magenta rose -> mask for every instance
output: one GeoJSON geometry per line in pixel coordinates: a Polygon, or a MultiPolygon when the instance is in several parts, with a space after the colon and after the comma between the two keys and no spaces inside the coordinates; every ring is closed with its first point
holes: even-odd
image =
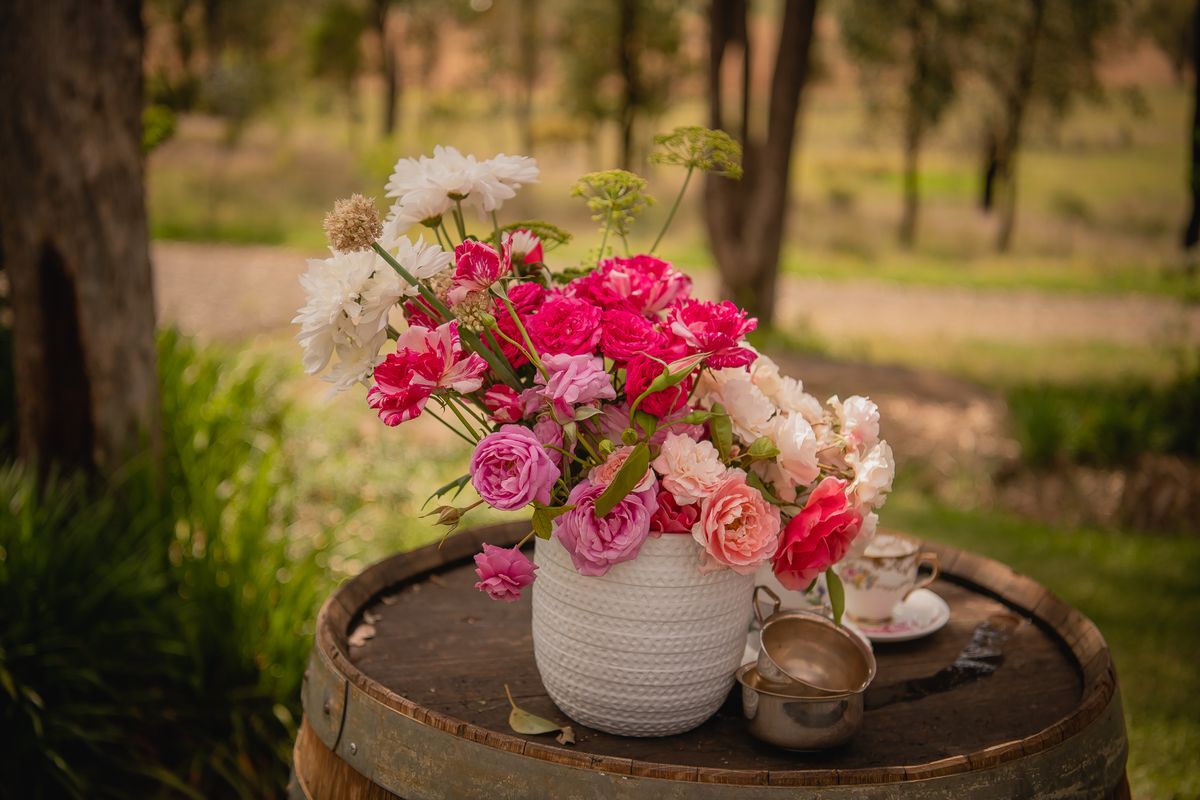
{"type": "Polygon", "coordinates": [[[600,338],[601,309],[585,301],[558,295],[549,297],[528,323],[527,328],[531,339],[540,355],[560,353],[575,355],[593,353],[600,338]]]}
{"type": "Polygon", "coordinates": [[[847,481],[828,476],[813,491],[803,508],[785,527],[773,560],[774,573],[785,587],[795,590],[803,590],[820,574],[843,558],[861,529],[862,515],[849,504],[846,494],[847,481]]]}
{"type": "Polygon", "coordinates": [[[576,507],[555,519],[554,536],[570,554],[575,567],[580,574],[590,576],[605,575],[613,565],[636,557],[650,530],[650,518],[658,508],[654,490],[629,494],[603,518],[598,518],[593,504],[606,488],[584,480],[575,486],[567,501],[576,507]]]}
{"type": "Polygon", "coordinates": [[[727,567],[740,574],[747,575],[752,573],[776,552],[781,524],[780,510],[765,500],[761,493],[745,481],[745,472],[739,469],[730,469],[726,477],[701,500],[698,519],[692,529],[693,538],[705,548],[700,570],[707,571],[727,567]]]}
{"type": "Polygon", "coordinates": [[[758,355],[743,344],[744,336],[757,328],[757,319],[747,317],[746,313],[729,301],[717,303],[688,300],[682,301],[670,309],[668,320],[671,331],[690,346],[693,352],[706,352],[711,354],[704,363],[711,368],[744,367],[752,363],[758,355]]]}
{"type": "Polygon", "coordinates": [[[475,555],[476,573],[479,578],[475,588],[488,594],[492,599],[510,602],[518,600],[522,589],[534,582],[537,568],[518,548],[502,548],[484,543],[482,552],[475,555]]]}
{"type": "Polygon", "coordinates": [[[601,328],[600,350],[607,357],[622,363],[627,362],[639,354],[656,351],[662,343],[663,337],[645,317],[632,312],[620,309],[610,309],[603,312],[601,328]]]}
{"type": "Polygon", "coordinates": [[[479,442],[471,459],[469,471],[473,485],[481,498],[492,507],[503,510],[511,510],[523,507],[535,500],[544,504],[549,502],[553,486],[560,476],[560,471],[531,429],[509,423],[479,442]]]}
{"type": "Polygon", "coordinates": [[[645,254],[628,258],[613,258],[602,260],[594,271],[571,282],[567,288],[570,293],[605,309],[620,309],[644,316],[653,316],[677,300],[687,296],[691,287],[691,279],[674,269],[669,262],[645,254]]]}
{"type": "Polygon", "coordinates": [[[601,400],[613,400],[617,396],[609,375],[604,369],[602,358],[590,355],[547,354],[542,360],[548,375],[537,374],[534,383],[542,387],[540,393],[552,406],[560,420],[572,419],[575,406],[591,403],[601,400]]]}
{"type": "MultiPolygon", "coordinates": [[[[694,382],[694,373],[681,383],[651,394],[644,398],[638,408],[660,419],[664,419],[684,410],[694,382]]],[[[665,369],[662,363],[644,355],[639,355],[629,362],[626,368],[626,380],[625,391],[627,399],[631,402],[638,398],[665,369]]]]}
{"type": "MultiPolygon", "coordinates": [[[[544,302],[547,292],[542,286],[530,281],[515,284],[508,288],[507,294],[522,325],[528,329],[531,318],[544,302]]],[[[520,331],[505,307],[501,304],[496,304],[494,311],[498,329],[512,340],[524,344],[520,331]]],[[[506,360],[514,367],[519,367],[529,362],[515,345],[503,338],[498,337],[500,349],[506,360]]]]}
{"type": "Polygon", "coordinates": [[[657,496],[658,508],[651,518],[650,526],[652,535],[664,533],[690,533],[699,516],[699,507],[694,504],[681,506],[670,492],[664,489],[660,489],[657,496]]]}
{"type": "Polygon", "coordinates": [[[510,423],[518,421],[523,415],[523,406],[520,395],[509,386],[502,384],[496,384],[487,390],[483,399],[484,404],[489,411],[492,420],[501,423],[510,423]]]}

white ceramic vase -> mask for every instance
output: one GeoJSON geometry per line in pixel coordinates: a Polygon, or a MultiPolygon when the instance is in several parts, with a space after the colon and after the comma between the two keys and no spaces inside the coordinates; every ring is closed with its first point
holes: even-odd
{"type": "Polygon", "coordinates": [[[754,578],[725,570],[704,574],[698,569],[700,547],[690,536],[671,534],[647,539],[636,559],[615,565],[605,576],[589,577],[577,573],[566,550],[555,540],[536,540],[535,560],[539,567],[533,588],[532,631],[537,666],[549,696],[566,715],[587,726],[623,736],[666,736],[690,730],[711,717],[726,699],[742,659],[750,619],[754,578]]]}

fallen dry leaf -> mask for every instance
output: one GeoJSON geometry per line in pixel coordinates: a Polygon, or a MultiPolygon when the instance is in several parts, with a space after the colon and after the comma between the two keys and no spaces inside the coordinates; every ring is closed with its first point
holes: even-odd
{"type": "Polygon", "coordinates": [[[349,638],[348,643],[350,647],[363,647],[367,641],[375,637],[376,633],[376,629],[373,625],[364,623],[359,625],[353,632],[349,638]]]}

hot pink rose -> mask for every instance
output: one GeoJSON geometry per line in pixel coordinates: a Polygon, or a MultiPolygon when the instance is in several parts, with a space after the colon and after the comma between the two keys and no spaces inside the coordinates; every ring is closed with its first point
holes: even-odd
{"type": "Polygon", "coordinates": [[[543,387],[540,393],[552,406],[559,419],[565,421],[572,418],[575,406],[605,400],[613,400],[617,396],[610,377],[603,367],[602,358],[590,355],[570,355],[564,353],[546,355],[541,359],[548,375],[537,374],[535,384],[543,387]]]}
{"type": "Polygon", "coordinates": [[[758,353],[743,345],[744,335],[756,329],[757,319],[746,317],[746,313],[729,301],[718,303],[689,300],[682,301],[670,309],[668,320],[671,331],[690,346],[694,352],[707,352],[711,354],[705,361],[706,365],[713,368],[742,367],[749,365],[756,359],[758,353]]]}
{"type": "Polygon", "coordinates": [[[496,384],[487,390],[484,396],[484,404],[491,413],[491,417],[494,421],[502,423],[510,423],[518,421],[522,416],[523,409],[520,397],[515,390],[505,384],[496,384]]]}
{"type": "MultiPolygon", "coordinates": [[[[638,407],[659,419],[670,417],[685,408],[694,382],[694,373],[675,386],[648,395],[638,407]]],[[[639,355],[629,362],[626,369],[626,378],[625,393],[630,402],[638,398],[665,369],[664,365],[647,356],[639,355]]]]}
{"type": "Polygon", "coordinates": [[[497,280],[511,271],[511,243],[506,243],[499,254],[494,247],[486,243],[468,239],[456,247],[454,253],[456,265],[452,286],[448,293],[447,298],[452,305],[461,302],[469,293],[487,290],[497,280]]]}
{"type": "Polygon", "coordinates": [[[533,501],[548,503],[554,485],[561,473],[533,432],[528,428],[510,424],[485,437],[478,443],[470,462],[470,472],[472,483],[481,498],[491,506],[503,510],[511,510],[523,507],[533,501]]]}
{"type": "Polygon", "coordinates": [[[574,280],[568,286],[568,293],[583,298],[602,308],[617,308],[645,316],[653,316],[680,298],[686,297],[691,287],[691,279],[678,272],[667,262],[648,255],[640,255],[630,258],[612,258],[603,260],[591,273],[574,280]]]}
{"type": "MultiPolygon", "coordinates": [[[[507,291],[508,297],[522,324],[528,329],[531,316],[537,312],[547,296],[546,290],[538,284],[531,281],[524,281],[509,287],[507,291]]],[[[514,341],[524,343],[521,334],[507,309],[498,304],[495,308],[495,316],[499,330],[514,341]]],[[[513,367],[520,367],[529,361],[514,344],[497,336],[502,354],[513,367]]]]}
{"type": "Polygon", "coordinates": [[[375,384],[368,393],[368,404],[379,411],[380,418],[387,424],[393,426],[418,416],[434,391],[445,389],[460,393],[469,393],[480,389],[487,364],[478,354],[472,353],[464,357],[455,320],[435,328],[410,327],[397,339],[395,353],[389,355],[374,370],[375,384]]]}
{"type": "Polygon", "coordinates": [[[603,354],[617,362],[626,362],[640,354],[656,351],[662,343],[663,337],[645,317],[632,312],[620,309],[609,309],[603,313],[600,349],[603,354]]]}
{"type": "Polygon", "coordinates": [[[653,490],[640,493],[630,493],[602,519],[595,514],[594,502],[606,488],[584,480],[575,486],[567,501],[576,507],[555,519],[554,535],[571,556],[574,566],[582,575],[597,576],[605,574],[613,565],[636,557],[649,533],[650,518],[657,509],[657,501],[653,490]]]}
{"type": "Polygon", "coordinates": [[[558,295],[548,298],[527,325],[530,337],[539,353],[543,355],[558,353],[577,355],[594,352],[601,335],[600,324],[602,314],[601,309],[585,301],[558,295]]]}
{"type": "Polygon", "coordinates": [[[680,505],[669,491],[660,488],[657,497],[658,509],[651,518],[650,526],[652,535],[663,533],[690,533],[699,516],[699,507],[695,505],[680,505]]]}
{"type": "Polygon", "coordinates": [[[475,584],[475,588],[488,594],[492,599],[510,602],[518,600],[522,589],[534,582],[537,568],[518,548],[502,548],[484,543],[482,552],[475,555],[476,573],[480,580],[475,584]]]}
{"type": "Polygon", "coordinates": [[[758,490],[746,483],[744,471],[732,468],[727,475],[700,503],[699,517],[692,529],[693,538],[704,547],[700,570],[707,571],[728,567],[739,574],[749,575],[775,554],[778,545],[781,520],[779,509],[766,501],[758,490]]]}
{"type": "MultiPolygon", "coordinates": [[[[594,484],[605,488],[610,485],[635,448],[631,446],[623,446],[614,450],[604,462],[591,468],[588,474],[588,479],[594,484]]],[[[654,474],[648,467],[645,473],[634,487],[633,492],[643,492],[654,488],[654,474]]]]}
{"type": "Polygon", "coordinates": [[[843,558],[861,529],[862,515],[850,505],[846,496],[847,481],[828,476],[814,489],[805,506],[786,526],[773,560],[773,569],[782,584],[789,589],[803,590],[820,574],[843,558]]]}

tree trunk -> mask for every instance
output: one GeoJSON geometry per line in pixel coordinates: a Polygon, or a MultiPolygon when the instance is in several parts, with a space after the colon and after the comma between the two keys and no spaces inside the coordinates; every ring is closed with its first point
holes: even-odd
{"type": "Polygon", "coordinates": [[[1000,168],[997,140],[995,134],[989,131],[984,151],[983,166],[983,171],[981,183],[980,208],[986,215],[994,209],[995,190],[997,178],[1000,168]]]}
{"type": "Polygon", "coordinates": [[[388,21],[390,0],[375,0],[373,18],[380,46],[380,66],[383,80],[382,85],[382,133],[385,138],[391,136],[395,130],[397,122],[397,112],[399,96],[399,65],[388,32],[388,21]]]}
{"type": "Polygon", "coordinates": [[[765,138],[756,142],[750,132],[749,39],[746,22],[747,8],[746,0],[713,0],[710,10],[710,126],[731,132],[742,131],[745,177],[739,182],[712,176],[706,181],[705,210],[710,243],[720,271],[724,295],[756,315],[764,326],[769,326],[773,319],[783,228],[788,206],[791,163],[801,95],[808,76],[809,54],[814,30],[816,0],[796,0],[786,3],[771,83],[765,138]],[[725,119],[724,83],[721,77],[726,56],[741,47],[742,93],[739,105],[742,118],[735,123],[725,119]]]}
{"type": "Polygon", "coordinates": [[[157,451],[161,436],[154,336],[154,306],[143,192],[141,138],[143,33],[139,3],[134,0],[9,0],[0,7],[0,147],[0,251],[11,282],[19,455],[45,470],[52,464],[111,472],[144,447],[157,451]]]}
{"type": "Polygon", "coordinates": [[[1044,17],[1045,0],[1030,0],[1031,16],[1022,40],[1023,44],[1013,87],[1006,100],[1006,129],[999,148],[1000,169],[998,175],[1002,195],[1001,217],[997,240],[997,252],[1009,251],[1015,226],[1017,183],[1017,155],[1020,144],[1024,114],[1033,85],[1038,43],[1041,36],[1044,17]]]}
{"type": "Polygon", "coordinates": [[[620,128],[620,162],[623,169],[633,170],[635,163],[634,131],[637,112],[641,103],[637,33],[637,0],[620,0],[618,15],[619,34],[618,39],[618,66],[622,81],[622,99],[619,122],[620,128]]]}
{"type": "Polygon", "coordinates": [[[539,4],[538,0],[520,0],[516,35],[519,66],[520,84],[516,107],[517,119],[523,154],[532,155],[534,151],[533,107],[538,64],[539,31],[538,26],[539,4]]]}
{"type": "Polygon", "coordinates": [[[908,83],[904,144],[903,189],[903,209],[898,231],[899,243],[906,249],[911,249],[915,241],[919,204],[918,166],[920,149],[924,130],[924,115],[923,95],[928,77],[928,68],[924,35],[918,10],[914,9],[909,13],[908,23],[912,69],[908,83]]]}
{"type": "Polygon", "coordinates": [[[1193,117],[1191,133],[1191,162],[1190,179],[1191,209],[1188,222],[1184,231],[1183,246],[1185,250],[1192,250],[1200,241],[1200,3],[1199,1],[1193,18],[1192,56],[1194,89],[1193,108],[1193,117]]]}

